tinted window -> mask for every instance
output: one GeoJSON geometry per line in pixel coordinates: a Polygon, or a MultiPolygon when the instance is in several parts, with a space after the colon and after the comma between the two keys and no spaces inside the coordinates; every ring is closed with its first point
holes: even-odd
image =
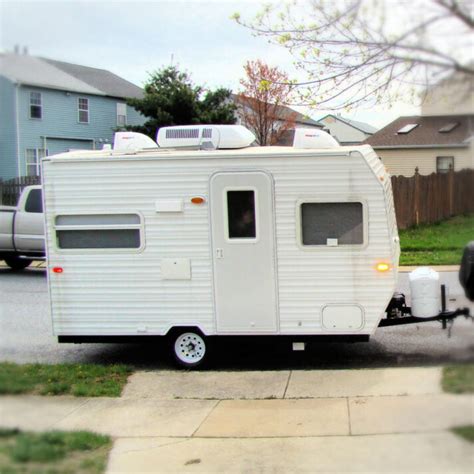
{"type": "Polygon", "coordinates": [[[255,195],[254,191],[248,190],[243,191],[227,191],[228,226],[229,238],[256,238],[256,224],[255,201],[255,195]]]}
{"type": "Polygon", "coordinates": [[[43,213],[42,193],[40,189],[32,189],[29,194],[25,206],[25,211],[32,213],[43,213]]]}
{"type": "Polygon", "coordinates": [[[140,233],[139,229],[96,229],[92,230],[57,230],[57,237],[58,247],[64,249],[85,249],[104,248],[102,249],[136,248],[140,248],[140,233]]]}
{"type": "Polygon", "coordinates": [[[302,237],[303,245],[327,245],[327,239],[337,239],[337,245],[351,245],[363,243],[363,208],[361,203],[355,202],[345,202],[341,203],[303,203],[301,207],[302,237]]]}

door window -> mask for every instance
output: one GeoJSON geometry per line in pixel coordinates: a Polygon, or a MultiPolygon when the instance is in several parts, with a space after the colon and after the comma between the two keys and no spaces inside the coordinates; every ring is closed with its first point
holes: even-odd
{"type": "Polygon", "coordinates": [[[231,190],[227,192],[228,235],[229,239],[256,239],[256,221],[255,198],[255,191],[251,190],[231,190]]]}

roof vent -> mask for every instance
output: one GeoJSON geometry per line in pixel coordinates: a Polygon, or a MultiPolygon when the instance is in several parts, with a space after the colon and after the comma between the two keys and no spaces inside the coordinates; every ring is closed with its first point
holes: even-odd
{"type": "Polygon", "coordinates": [[[246,128],[240,125],[191,125],[189,126],[184,126],[164,127],[160,128],[157,134],[157,142],[159,146],[164,148],[217,149],[228,149],[243,148],[248,146],[255,141],[255,135],[246,128]]]}
{"type": "Polygon", "coordinates": [[[407,124],[397,131],[397,134],[407,134],[409,133],[418,126],[418,124],[414,124],[410,123],[412,124],[407,124]]]}
{"type": "Polygon", "coordinates": [[[448,133],[455,129],[459,124],[459,122],[452,122],[445,125],[438,130],[441,133],[448,133]]]}
{"type": "Polygon", "coordinates": [[[114,141],[113,150],[125,151],[129,151],[145,149],[150,148],[157,148],[158,146],[151,138],[143,134],[135,132],[116,132],[114,136],[114,141]]]}
{"type": "Polygon", "coordinates": [[[321,130],[310,128],[296,128],[295,131],[293,145],[294,148],[311,149],[332,148],[340,146],[336,139],[328,133],[321,130]]]}

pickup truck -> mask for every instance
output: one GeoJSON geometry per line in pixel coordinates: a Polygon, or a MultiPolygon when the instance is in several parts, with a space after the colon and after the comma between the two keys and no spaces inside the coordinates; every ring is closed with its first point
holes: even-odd
{"type": "Polygon", "coordinates": [[[42,190],[41,186],[28,186],[23,190],[17,207],[9,206],[0,206],[0,260],[4,260],[8,266],[15,270],[21,270],[27,267],[34,260],[44,260],[45,254],[44,219],[42,197],[42,190]]]}

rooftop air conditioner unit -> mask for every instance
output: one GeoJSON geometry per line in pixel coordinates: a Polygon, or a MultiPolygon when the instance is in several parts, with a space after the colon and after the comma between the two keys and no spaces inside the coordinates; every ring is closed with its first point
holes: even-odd
{"type": "Polygon", "coordinates": [[[318,129],[304,128],[296,128],[295,131],[293,145],[294,148],[309,149],[323,149],[330,148],[339,147],[340,145],[330,134],[324,131],[318,129]]]}
{"type": "Polygon", "coordinates": [[[246,128],[240,125],[189,125],[183,126],[164,127],[160,128],[157,134],[157,142],[160,147],[167,148],[189,148],[212,149],[230,149],[243,148],[248,146],[255,141],[255,135],[246,128]]]}

